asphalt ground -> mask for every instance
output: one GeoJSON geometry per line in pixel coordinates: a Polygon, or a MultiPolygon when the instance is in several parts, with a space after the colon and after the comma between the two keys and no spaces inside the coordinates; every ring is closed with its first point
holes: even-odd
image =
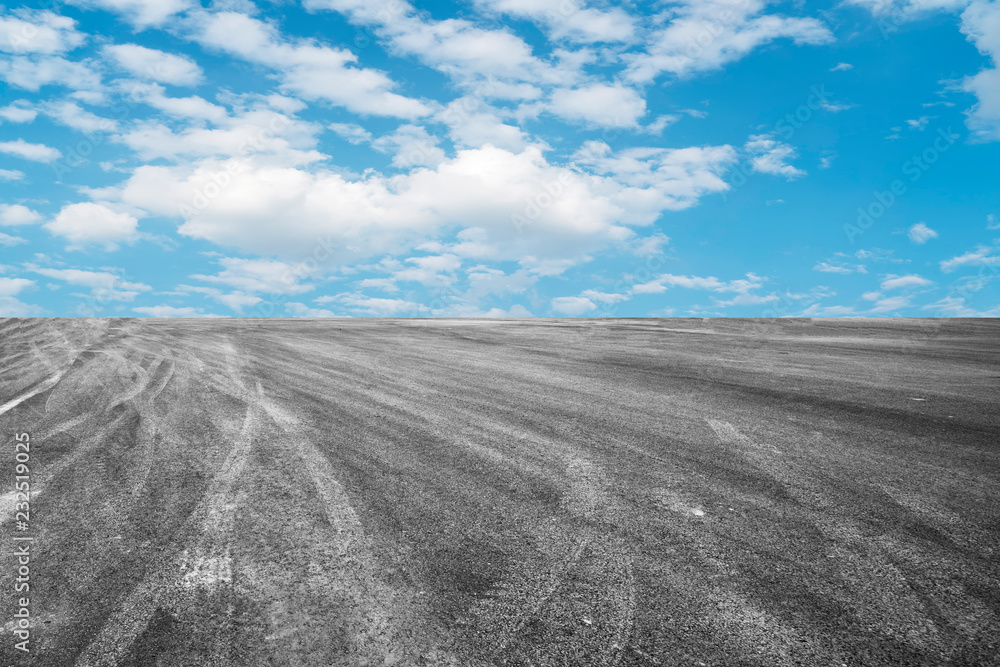
{"type": "Polygon", "coordinates": [[[999,665],[1000,639],[1000,320],[58,320],[0,319],[0,513],[4,559],[0,572],[1,664],[66,666],[589,665],[999,665]],[[30,654],[15,650],[17,543],[30,535],[30,654]],[[30,523],[19,531],[16,516],[14,439],[30,434],[30,523]]]}

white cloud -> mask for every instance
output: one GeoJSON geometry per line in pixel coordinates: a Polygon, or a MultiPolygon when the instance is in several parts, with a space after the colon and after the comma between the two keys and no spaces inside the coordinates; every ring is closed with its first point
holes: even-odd
{"type": "Polygon", "coordinates": [[[946,273],[951,272],[960,267],[965,266],[983,266],[1000,264],[1000,255],[993,255],[994,249],[986,246],[980,245],[976,249],[959,256],[946,260],[940,262],[941,270],[946,273]]]}
{"type": "Polygon", "coordinates": [[[669,244],[670,238],[661,233],[657,232],[650,236],[645,238],[639,239],[637,245],[633,248],[633,253],[641,257],[650,257],[661,253],[663,247],[669,244]]]}
{"type": "Polygon", "coordinates": [[[581,296],[593,302],[612,304],[629,300],[632,296],[628,294],[610,293],[606,293],[593,290],[586,290],[581,293],[581,296]]]}
{"type": "Polygon", "coordinates": [[[925,129],[928,125],[932,117],[922,116],[916,119],[910,119],[906,120],[906,124],[908,125],[910,129],[915,130],[921,131],[925,129]]]}
{"type": "Polygon", "coordinates": [[[941,317],[996,317],[1000,316],[1000,307],[994,307],[985,311],[979,311],[967,305],[964,297],[956,296],[942,298],[937,302],[923,306],[922,310],[936,310],[941,317]]]}
{"type": "Polygon", "coordinates": [[[987,214],[987,229],[991,230],[995,230],[1000,229],[1000,222],[997,222],[995,214],[987,214]]]}
{"type": "Polygon", "coordinates": [[[894,21],[901,22],[915,20],[930,12],[955,10],[967,5],[970,0],[846,0],[846,3],[864,7],[876,16],[883,17],[889,17],[894,21]]]}
{"type": "Polygon", "coordinates": [[[335,133],[350,143],[355,145],[364,144],[370,142],[372,138],[372,134],[358,124],[352,123],[330,123],[327,127],[335,133]]]}
{"type": "Polygon", "coordinates": [[[812,270],[828,273],[846,274],[859,273],[867,273],[867,268],[863,265],[856,265],[834,264],[824,261],[816,264],[812,270]]]}
{"type": "Polygon", "coordinates": [[[242,314],[245,307],[250,307],[262,302],[262,298],[244,293],[239,291],[229,292],[225,292],[217,288],[198,286],[178,285],[177,289],[183,292],[193,292],[203,294],[216,301],[225,305],[238,314],[242,314]]]}
{"type": "Polygon", "coordinates": [[[292,316],[296,317],[319,318],[331,318],[342,317],[332,311],[325,309],[312,308],[302,303],[294,302],[285,303],[285,310],[292,316]]]}
{"type": "Polygon", "coordinates": [[[216,275],[192,275],[191,277],[203,281],[227,285],[245,293],[290,294],[298,294],[312,290],[314,285],[300,283],[299,281],[310,276],[310,269],[303,265],[295,265],[277,260],[265,259],[251,259],[224,257],[217,261],[224,268],[216,275]]]}
{"type": "Polygon", "coordinates": [[[553,114],[570,121],[588,123],[603,127],[636,127],[640,118],[646,114],[646,104],[642,96],[632,88],[617,84],[597,83],[573,89],[559,89],[553,92],[548,108],[553,114]]]}
{"type": "Polygon", "coordinates": [[[326,296],[315,299],[316,303],[338,303],[354,313],[375,316],[391,316],[405,314],[428,312],[428,308],[421,304],[401,299],[391,299],[371,297],[355,293],[345,293],[333,296],[326,296]]]}
{"type": "Polygon", "coordinates": [[[433,169],[422,169],[390,178],[372,171],[357,179],[317,167],[311,171],[274,165],[258,156],[227,161],[203,160],[194,167],[141,166],[126,183],[91,194],[155,214],[177,218],[180,206],[188,206],[180,233],[257,254],[299,257],[312,253],[319,242],[338,261],[384,254],[399,254],[429,239],[476,222],[480,237],[463,239],[464,252],[488,251],[497,259],[546,262],[568,259],[578,262],[588,251],[627,241],[634,233],[625,225],[649,225],[666,210],[679,210],[694,205],[701,196],[728,188],[720,176],[736,158],[731,146],[678,149],[636,149],[616,155],[609,148],[578,157],[591,163],[599,174],[589,175],[550,164],[535,146],[518,153],[487,146],[477,149],[462,150],[433,169]],[[195,208],[191,203],[222,173],[232,174],[225,187],[212,186],[214,197],[195,208]]]}
{"type": "Polygon", "coordinates": [[[104,244],[107,249],[116,249],[117,243],[131,241],[136,237],[137,221],[135,217],[126,213],[118,213],[101,204],[89,202],[65,205],[52,221],[43,225],[50,233],[65,238],[73,244],[104,244]]]}
{"type": "Polygon", "coordinates": [[[605,10],[582,6],[576,2],[569,2],[565,0],[479,0],[478,5],[515,16],[531,19],[547,27],[552,38],[584,43],[629,41],[635,31],[635,20],[621,8],[615,7],[605,10]]]}
{"type": "Polygon", "coordinates": [[[401,269],[393,273],[393,279],[397,281],[410,281],[432,286],[446,286],[455,281],[454,272],[460,268],[462,261],[459,257],[450,254],[433,256],[407,258],[406,262],[414,266],[401,269]]]}
{"type": "Polygon", "coordinates": [[[775,140],[768,135],[752,135],[743,148],[749,153],[752,167],[757,172],[783,176],[790,180],[806,175],[806,172],[787,163],[786,160],[797,158],[797,151],[791,146],[775,140]]]}
{"type": "Polygon", "coordinates": [[[390,278],[368,278],[357,282],[356,285],[360,290],[372,288],[381,290],[387,292],[398,292],[399,288],[395,284],[394,280],[390,278]]]}
{"type": "MultiPolygon", "coordinates": [[[[175,98],[164,97],[156,84],[140,93],[140,98],[172,115],[212,121],[217,127],[190,126],[177,131],[161,122],[149,121],[135,123],[118,139],[146,161],[162,158],[179,161],[183,158],[216,156],[221,157],[256,155],[270,164],[298,165],[317,161],[327,157],[312,148],[316,145],[316,134],[321,130],[320,126],[288,116],[274,108],[262,105],[230,115],[221,107],[211,104],[199,97],[175,98]]],[[[228,172],[227,165],[221,164],[216,166],[218,172],[228,172]]],[[[218,187],[219,174],[213,174],[217,183],[210,188],[218,187]]]]}
{"type": "Polygon", "coordinates": [[[328,101],[357,113],[414,119],[431,113],[431,109],[424,103],[393,92],[394,83],[384,72],[353,66],[359,58],[349,50],[337,49],[307,41],[293,44],[284,40],[272,25],[237,12],[199,13],[191,18],[188,24],[193,38],[204,46],[221,51],[274,70],[284,87],[307,99],[328,101]]]}
{"type": "Polygon", "coordinates": [[[70,284],[94,289],[115,290],[148,291],[152,289],[149,285],[140,282],[124,281],[119,275],[105,271],[94,271],[74,269],[51,269],[30,264],[25,267],[30,271],[46,277],[66,282],[70,284]]]}
{"type": "Polygon", "coordinates": [[[0,277],[0,297],[8,297],[17,295],[22,291],[35,285],[34,281],[28,279],[0,277]]]}
{"type": "Polygon", "coordinates": [[[102,117],[83,109],[72,101],[64,100],[47,104],[43,107],[46,114],[52,118],[58,123],[89,135],[103,134],[116,131],[118,125],[114,120],[102,117]]]}
{"type": "Polygon", "coordinates": [[[133,44],[107,45],[103,50],[105,55],[116,62],[118,66],[137,77],[177,86],[190,86],[198,84],[202,78],[202,70],[193,60],[186,56],[170,53],[133,44]]]}
{"type": "Polygon", "coordinates": [[[31,10],[24,8],[14,12],[14,16],[0,16],[0,52],[16,54],[54,54],[66,52],[80,46],[85,40],[85,35],[77,31],[75,27],[76,23],[73,19],[46,11],[31,10]]]}
{"type": "Polygon", "coordinates": [[[750,294],[764,285],[765,279],[753,273],[747,273],[744,278],[727,281],[723,281],[713,276],[704,277],[668,274],[661,274],[651,281],[634,286],[631,291],[636,294],[647,293],[660,293],[672,286],[711,291],[719,293],[738,293],[743,298],[736,298],[729,301],[716,301],[717,305],[747,305],[775,300],[770,295],[765,297],[750,294]]]}
{"type": "Polygon", "coordinates": [[[14,141],[0,142],[0,153],[4,153],[18,156],[29,160],[47,163],[55,160],[61,157],[61,153],[57,150],[46,145],[26,142],[19,138],[14,141]]]}
{"type": "Polygon", "coordinates": [[[12,246],[27,243],[26,239],[4,233],[0,233],[0,246],[12,246]]]}
{"type": "Polygon", "coordinates": [[[728,63],[742,58],[760,46],[778,39],[791,39],[797,44],[825,44],[833,41],[833,35],[821,22],[813,18],[786,17],[772,14],[761,14],[766,6],[765,0],[746,0],[736,3],[725,0],[686,0],[674,8],[675,15],[667,25],[653,34],[646,52],[629,56],[630,63],[628,75],[633,81],[648,82],[664,71],[683,77],[697,72],[717,69],[728,63]]]}
{"type": "Polygon", "coordinates": [[[90,9],[101,9],[120,14],[128,21],[138,28],[161,26],[178,13],[185,11],[193,5],[192,0],[66,0],[71,4],[90,9]]]}
{"type": "Polygon", "coordinates": [[[42,219],[42,215],[23,205],[17,204],[10,205],[6,204],[0,204],[0,224],[7,226],[23,225],[36,223],[42,219]]]}
{"type": "Polygon", "coordinates": [[[833,67],[828,70],[832,72],[843,71],[847,71],[852,70],[854,66],[850,63],[842,62],[833,67]]]}
{"type": "Polygon", "coordinates": [[[306,7],[312,10],[332,10],[344,13],[353,24],[373,27],[376,36],[388,43],[389,49],[394,55],[418,57],[422,62],[441,71],[466,87],[480,86],[477,96],[516,99],[535,96],[534,84],[568,85],[580,78],[582,65],[591,55],[584,50],[553,50],[553,62],[545,62],[534,56],[530,45],[507,29],[483,29],[464,19],[450,19],[438,21],[427,18],[408,2],[399,0],[385,7],[362,0],[307,0],[306,7]]]}
{"type": "Polygon", "coordinates": [[[11,181],[22,180],[25,176],[24,172],[17,170],[0,169],[0,180],[7,180],[11,181]]]}
{"type": "Polygon", "coordinates": [[[901,276],[889,275],[883,280],[880,286],[882,290],[887,290],[916,287],[921,287],[933,284],[931,281],[914,274],[901,276]]]}
{"type": "Polygon", "coordinates": [[[908,232],[908,236],[911,241],[916,244],[924,244],[930,239],[938,237],[938,233],[934,230],[930,228],[923,222],[919,222],[909,228],[908,232]]]}
{"type": "Polygon", "coordinates": [[[77,96],[89,91],[99,91],[101,87],[101,79],[87,61],[70,61],[60,56],[16,56],[7,59],[0,58],[0,77],[13,86],[30,91],[37,91],[43,86],[51,84],[60,84],[74,91],[77,96]]]}
{"type": "Polygon", "coordinates": [[[973,76],[966,78],[964,82],[965,90],[977,96],[978,102],[969,112],[967,123],[970,129],[980,138],[986,140],[1000,140],[1000,67],[1000,3],[981,0],[973,0],[962,15],[961,30],[976,46],[980,52],[989,56],[993,64],[993,69],[985,69],[973,76]]]}
{"type": "Polygon", "coordinates": [[[111,301],[131,301],[142,292],[151,291],[151,287],[143,283],[124,280],[118,275],[107,271],[94,271],[74,269],[55,269],[39,267],[28,263],[25,267],[30,271],[49,278],[62,281],[72,285],[90,288],[90,296],[104,302],[111,301]]]}
{"type": "Polygon", "coordinates": [[[8,122],[19,123],[32,122],[37,116],[37,111],[29,108],[13,104],[6,107],[0,108],[0,118],[8,122]]]}
{"type": "Polygon", "coordinates": [[[894,311],[904,308],[910,305],[910,300],[906,297],[891,297],[878,300],[870,310],[871,313],[882,313],[894,311]]]}
{"type": "Polygon", "coordinates": [[[158,305],[156,306],[147,306],[132,308],[134,312],[157,318],[200,318],[217,317],[216,315],[204,313],[202,310],[194,307],[176,307],[168,305],[158,305]]]}
{"type": "Polygon", "coordinates": [[[445,153],[438,145],[437,137],[430,135],[422,126],[408,125],[403,125],[392,134],[380,137],[372,142],[373,148],[382,152],[393,154],[392,164],[396,167],[406,169],[418,166],[436,167],[446,160],[445,153]]]}
{"type": "Polygon", "coordinates": [[[449,125],[449,136],[455,144],[461,147],[478,148],[487,144],[513,152],[519,152],[529,145],[528,138],[519,127],[504,123],[493,109],[479,98],[467,96],[451,101],[435,119],[449,125]]]}
{"type": "Polygon", "coordinates": [[[580,316],[592,312],[598,308],[591,300],[585,297],[577,296],[575,297],[559,297],[552,299],[551,306],[554,312],[564,315],[573,316],[580,316]]]}

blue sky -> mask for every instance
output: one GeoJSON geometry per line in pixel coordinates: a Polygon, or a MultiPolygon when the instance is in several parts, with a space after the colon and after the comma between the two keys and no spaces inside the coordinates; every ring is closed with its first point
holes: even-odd
{"type": "Polygon", "coordinates": [[[72,0],[2,7],[0,26],[0,316],[123,316],[1000,316],[1000,2],[975,0],[847,0],[843,2],[499,0],[410,1],[404,0],[72,0]]]}

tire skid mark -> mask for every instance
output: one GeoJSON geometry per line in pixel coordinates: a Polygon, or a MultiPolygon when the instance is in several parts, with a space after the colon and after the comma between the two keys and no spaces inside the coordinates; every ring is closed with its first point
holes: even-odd
{"type": "MultiPolygon", "coordinates": [[[[283,432],[277,442],[287,455],[298,462],[294,469],[307,472],[309,481],[319,499],[332,536],[323,543],[332,561],[310,563],[310,590],[320,590],[334,605],[341,601],[339,626],[347,633],[346,664],[409,665],[416,656],[433,656],[433,661],[426,664],[459,666],[457,659],[435,641],[426,639],[428,632],[414,632],[414,628],[426,625],[427,614],[421,601],[412,591],[397,589],[381,581],[375,551],[353,506],[332,465],[303,430],[301,422],[294,414],[271,400],[263,399],[262,409],[283,432]]],[[[271,631],[266,638],[274,642],[281,640],[280,652],[291,652],[289,659],[293,665],[309,665],[310,646],[299,637],[301,630],[323,620],[310,618],[307,610],[296,606],[293,587],[269,581],[265,571],[258,570],[247,577],[258,584],[257,596],[262,588],[270,593],[266,600],[271,631]]]]}
{"type": "MultiPolygon", "coordinates": [[[[614,667],[620,664],[636,623],[637,593],[633,570],[635,555],[626,540],[610,535],[612,526],[618,525],[624,513],[624,508],[608,489],[608,480],[602,468],[579,449],[532,433],[523,433],[526,437],[543,441],[564,466],[566,491],[562,501],[564,510],[584,523],[561,535],[536,535],[545,557],[551,563],[543,580],[524,580],[517,577],[504,580],[487,600],[478,604],[473,612],[488,631],[496,637],[487,641],[495,656],[506,656],[512,652],[530,661],[524,651],[530,647],[517,645],[519,638],[529,625],[545,618],[566,628],[577,626],[581,620],[571,616],[581,611],[573,602],[573,595],[559,595],[569,587],[584,586],[588,596],[588,615],[599,614],[601,642],[587,658],[590,664],[614,667]]],[[[587,646],[597,643],[597,639],[589,638],[587,646]]]]}
{"type": "Polygon", "coordinates": [[[40,382],[30,389],[19,396],[9,400],[0,406],[0,416],[29,399],[37,395],[45,392],[53,388],[58,384],[62,377],[60,374],[48,378],[40,382]]]}
{"type": "Polygon", "coordinates": [[[706,421],[722,443],[726,445],[734,445],[743,448],[763,450],[776,454],[782,454],[774,445],[756,443],[738,430],[730,423],[725,421],[707,418],[706,421]]]}
{"type": "MultiPolygon", "coordinates": [[[[134,405],[141,418],[139,437],[145,462],[138,475],[139,480],[133,488],[133,492],[140,487],[149,474],[152,463],[150,447],[155,430],[154,422],[150,417],[151,402],[163,389],[172,377],[173,367],[172,362],[168,370],[152,388],[155,393],[148,396],[144,395],[150,390],[150,376],[143,372],[143,377],[125,392],[124,398],[110,402],[111,387],[104,386],[98,399],[94,402],[95,406],[107,406],[102,410],[96,409],[65,420],[39,435],[48,437],[83,424],[87,436],[76,443],[72,450],[53,463],[38,475],[38,480],[33,483],[31,493],[33,500],[42,494],[51,481],[78,463],[105,439],[106,435],[114,431],[125,416],[121,414],[110,422],[101,424],[110,409],[126,403],[134,405]]],[[[0,523],[7,521],[13,514],[13,494],[9,503],[6,496],[0,496],[0,523]]],[[[19,398],[17,402],[22,402],[46,390],[40,387],[19,398]]],[[[54,388],[63,376],[54,379],[49,389],[54,388]]],[[[125,360],[122,355],[111,355],[118,359],[125,360]]],[[[5,411],[0,407],[0,415],[5,411]]]]}
{"type": "MultiPolygon", "coordinates": [[[[184,550],[179,554],[165,554],[149,569],[150,573],[107,619],[100,633],[80,655],[75,663],[77,667],[115,667],[130,650],[136,639],[148,625],[158,609],[182,609],[193,606],[191,596],[199,589],[231,585],[232,573],[230,540],[238,491],[236,487],[252,448],[254,427],[258,419],[259,399],[262,389],[258,381],[256,395],[245,394],[247,409],[240,431],[226,459],[216,474],[208,491],[188,518],[182,532],[193,532],[199,535],[193,548],[184,550]]],[[[220,630],[223,634],[227,629],[228,615],[220,630]]]]}
{"type": "MultiPolygon", "coordinates": [[[[634,555],[625,541],[608,535],[611,526],[618,526],[625,510],[608,490],[608,479],[603,470],[574,445],[505,422],[483,419],[482,415],[467,408],[458,408],[445,409],[432,397],[419,392],[414,396],[415,385],[393,375],[377,385],[355,386],[352,391],[360,401],[411,416],[436,433],[454,432],[456,423],[477,424],[461,430],[451,441],[483,458],[530,475],[541,475],[546,478],[562,474],[565,480],[565,509],[568,514],[586,522],[587,526],[555,542],[546,535],[535,535],[538,542],[546,545],[545,554],[550,564],[547,576],[541,581],[510,580],[502,582],[492,597],[477,604],[473,613],[496,635],[487,641],[497,653],[509,648],[523,629],[543,615],[559,615],[563,601],[557,595],[571,580],[581,576],[581,560],[601,574],[590,578],[600,602],[612,608],[608,623],[614,637],[631,637],[636,616],[636,590],[632,571],[634,555]],[[521,447],[531,447],[539,462],[535,463],[522,456],[511,456],[490,444],[492,436],[499,435],[514,437],[521,447]],[[410,393],[390,392],[387,387],[406,385],[410,393]]],[[[598,651],[600,665],[617,665],[623,658],[624,645],[615,640],[598,651]]],[[[560,617],[561,622],[569,624],[569,619],[560,617]]]]}

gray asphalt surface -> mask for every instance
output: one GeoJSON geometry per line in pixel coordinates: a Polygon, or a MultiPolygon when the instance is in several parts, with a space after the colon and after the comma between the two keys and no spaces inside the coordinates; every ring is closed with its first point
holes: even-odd
{"type": "Polygon", "coordinates": [[[1000,635],[1000,320],[539,320],[535,321],[399,320],[0,320],[0,434],[4,440],[0,505],[5,555],[14,535],[13,434],[27,431],[31,438],[31,655],[12,649],[15,561],[9,554],[0,572],[1,664],[70,666],[447,665],[998,665],[1000,635]]]}

